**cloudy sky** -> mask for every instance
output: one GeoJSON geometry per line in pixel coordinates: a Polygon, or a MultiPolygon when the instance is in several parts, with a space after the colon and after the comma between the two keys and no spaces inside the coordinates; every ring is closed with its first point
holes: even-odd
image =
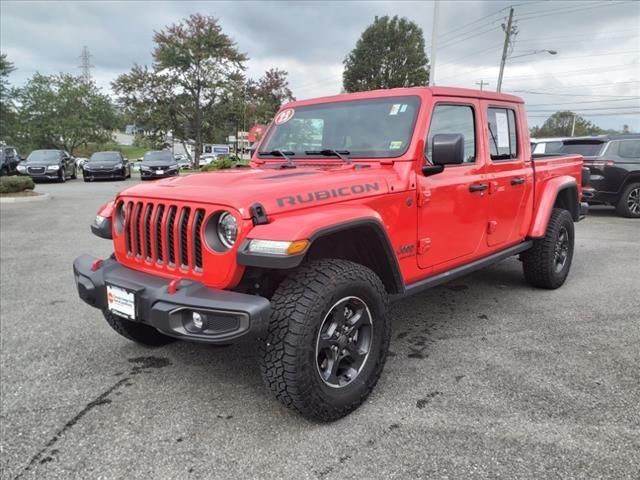
{"type": "MultiPolygon", "coordinates": [[[[293,93],[299,99],[339,93],[341,86],[342,61],[375,15],[400,15],[414,21],[423,29],[427,43],[427,55],[431,57],[433,5],[430,1],[279,2],[165,1],[51,1],[41,2],[0,0],[0,48],[18,68],[11,76],[12,83],[19,86],[36,71],[47,74],[61,72],[78,73],[82,46],[87,45],[92,55],[93,76],[99,86],[109,92],[111,82],[118,74],[128,71],[134,63],[151,64],[152,34],[194,12],[218,17],[223,28],[250,58],[247,74],[258,78],[266,68],[279,67],[288,70],[293,93]]],[[[604,128],[620,128],[627,123],[633,131],[640,132],[640,2],[627,0],[593,1],[467,1],[441,0],[437,41],[436,84],[478,88],[477,82],[489,82],[484,88],[495,89],[504,36],[501,27],[510,5],[514,5],[519,32],[505,71],[503,90],[523,96],[528,104],[530,125],[540,124],[550,114],[559,109],[572,109],[604,128]],[[547,49],[558,51],[557,55],[530,52],[547,49]]]]}

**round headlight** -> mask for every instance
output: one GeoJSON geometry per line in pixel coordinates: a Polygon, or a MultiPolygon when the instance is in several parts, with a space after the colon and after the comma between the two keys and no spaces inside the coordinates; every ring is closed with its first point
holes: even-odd
{"type": "Polygon", "coordinates": [[[238,230],[237,222],[234,216],[228,212],[224,212],[218,217],[217,231],[218,237],[221,243],[227,248],[232,248],[237,238],[238,230]]]}

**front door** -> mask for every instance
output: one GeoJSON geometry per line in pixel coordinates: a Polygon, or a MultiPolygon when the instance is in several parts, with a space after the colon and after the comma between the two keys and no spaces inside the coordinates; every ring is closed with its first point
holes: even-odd
{"type": "Polygon", "coordinates": [[[442,133],[456,133],[464,135],[465,145],[464,164],[446,166],[443,172],[430,176],[418,175],[418,264],[421,269],[432,269],[434,273],[464,262],[484,246],[486,222],[486,200],[488,187],[483,172],[484,165],[479,155],[481,134],[482,130],[477,117],[479,102],[473,100],[463,103],[458,99],[448,99],[439,97],[434,107],[428,130],[426,156],[429,164],[431,142],[434,135],[442,133]]]}
{"type": "Polygon", "coordinates": [[[483,112],[486,122],[489,157],[486,169],[489,186],[487,198],[488,204],[487,245],[493,250],[521,241],[527,233],[521,227],[529,223],[526,217],[531,210],[525,202],[533,196],[529,193],[533,187],[533,172],[530,158],[525,158],[525,150],[522,142],[523,136],[517,134],[523,126],[517,125],[517,113],[510,107],[482,102],[483,112]]]}

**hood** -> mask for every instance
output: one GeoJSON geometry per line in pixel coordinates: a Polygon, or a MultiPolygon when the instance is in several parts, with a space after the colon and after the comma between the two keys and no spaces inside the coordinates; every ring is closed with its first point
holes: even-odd
{"type": "Polygon", "coordinates": [[[221,205],[236,209],[245,218],[250,218],[249,209],[254,203],[261,203],[269,216],[294,210],[388,193],[390,183],[397,184],[399,175],[393,168],[376,166],[362,168],[346,166],[328,168],[312,167],[300,167],[293,169],[254,168],[244,169],[238,168],[171,178],[148,184],[140,184],[124,191],[122,195],[139,197],[221,205]]]}

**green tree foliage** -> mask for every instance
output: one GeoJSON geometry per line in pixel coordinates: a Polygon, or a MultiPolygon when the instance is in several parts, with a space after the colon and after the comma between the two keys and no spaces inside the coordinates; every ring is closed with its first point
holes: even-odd
{"type": "Polygon", "coordinates": [[[126,118],[133,123],[144,127],[152,143],[161,143],[164,139],[165,134],[170,131],[185,132],[184,137],[189,138],[189,129],[179,128],[190,119],[187,115],[188,109],[184,95],[174,94],[173,84],[167,76],[156,73],[145,66],[134,65],[130,72],[121,75],[112,82],[112,88],[118,97],[126,118]]]}
{"type": "Polygon", "coordinates": [[[8,77],[15,69],[13,64],[7,58],[7,54],[1,54],[0,57],[0,140],[9,140],[12,136],[15,124],[15,111],[13,101],[13,93],[9,86],[8,77]]]}
{"type": "Polygon", "coordinates": [[[114,108],[109,97],[101,93],[95,84],[84,82],[81,78],[67,74],[47,76],[36,73],[24,86],[16,91],[16,102],[19,106],[17,117],[17,127],[19,132],[15,143],[26,149],[55,147],[66,150],[72,154],[78,146],[90,143],[104,143],[111,140],[113,130],[116,126],[117,118],[114,108]]]}
{"type": "Polygon", "coordinates": [[[429,71],[428,60],[425,50],[425,43],[422,30],[413,22],[405,18],[400,18],[396,15],[390,18],[389,16],[375,17],[374,21],[362,34],[355,47],[344,59],[343,87],[346,92],[366,91],[366,90],[427,85],[429,80],[429,71]]]}
{"type": "Polygon", "coordinates": [[[600,134],[604,132],[601,128],[577,114],[570,111],[558,111],[548,118],[541,127],[533,127],[530,131],[532,137],[542,138],[547,137],[566,137],[571,136],[575,116],[575,123],[574,136],[584,136],[600,134]]]}
{"type": "Polygon", "coordinates": [[[253,123],[268,123],[279,109],[283,103],[296,100],[289,87],[287,78],[288,72],[277,68],[273,68],[266,71],[264,75],[257,82],[251,81],[247,85],[250,101],[250,116],[253,123]]]}
{"type": "Polygon", "coordinates": [[[193,131],[195,138],[195,162],[197,167],[203,141],[202,137],[205,117],[204,112],[217,103],[226,86],[229,76],[242,72],[247,57],[238,50],[234,41],[223,32],[216,18],[198,14],[194,14],[178,24],[174,24],[155,34],[154,39],[156,46],[153,53],[155,73],[168,78],[177,91],[188,96],[193,114],[193,131]]]}
{"type": "Polygon", "coordinates": [[[162,142],[166,133],[172,132],[176,141],[196,140],[196,152],[201,152],[202,143],[225,143],[226,137],[257,123],[267,123],[283,103],[294,99],[288,85],[287,72],[280,69],[270,69],[257,81],[245,78],[244,63],[248,58],[238,51],[233,41],[223,33],[216,19],[199,15],[192,15],[179,24],[170,26],[155,35],[154,64],[152,68],[135,65],[129,73],[121,75],[111,84],[127,119],[132,122],[143,126],[155,142],[162,142]]]}

